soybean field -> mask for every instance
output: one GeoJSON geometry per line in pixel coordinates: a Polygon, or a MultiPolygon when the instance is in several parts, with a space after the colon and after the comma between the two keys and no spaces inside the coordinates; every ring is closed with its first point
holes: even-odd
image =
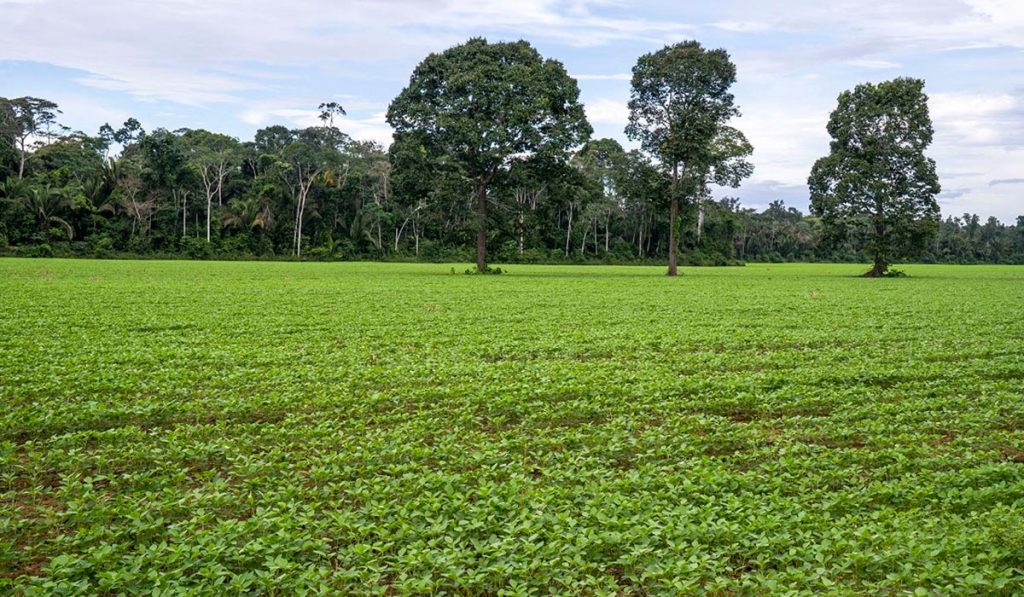
{"type": "Polygon", "coordinates": [[[27,594],[621,594],[1016,594],[1024,582],[1024,267],[907,265],[905,278],[863,279],[864,265],[787,264],[721,268],[681,268],[679,278],[666,278],[663,268],[510,265],[502,276],[464,276],[465,264],[116,261],[3,259],[0,273],[0,593],[27,594]]]}

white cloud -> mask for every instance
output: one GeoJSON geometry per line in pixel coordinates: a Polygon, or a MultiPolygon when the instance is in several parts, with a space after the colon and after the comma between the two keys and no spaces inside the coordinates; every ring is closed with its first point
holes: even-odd
{"type": "Polygon", "coordinates": [[[624,100],[617,100],[605,98],[600,98],[592,101],[584,102],[584,106],[587,117],[590,122],[594,124],[598,124],[617,125],[623,128],[628,123],[629,113],[627,102],[624,100]]]}
{"type": "Polygon", "coordinates": [[[943,210],[977,205],[1006,219],[1024,210],[1019,197],[1020,185],[988,185],[989,180],[1019,178],[1024,144],[1024,104],[1019,51],[1024,49],[1024,0],[835,0],[831,2],[732,0],[700,5],[689,3],[626,3],[619,0],[350,0],[344,2],[257,0],[0,0],[0,60],[24,60],[82,70],[76,82],[125,98],[116,109],[100,110],[96,93],[88,103],[77,89],[59,98],[68,118],[89,112],[115,114],[132,108],[130,100],[171,101],[181,105],[175,124],[215,126],[225,114],[251,128],[279,122],[294,127],[318,124],[315,106],[334,89],[356,90],[360,97],[339,97],[351,114],[337,123],[352,136],[386,143],[392,134],[382,116],[383,107],[422,57],[476,35],[507,39],[525,37],[578,72],[583,93],[600,94],[585,103],[588,116],[597,127],[619,138],[628,118],[626,99],[632,57],[668,42],[694,37],[729,48],[740,70],[736,96],[746,115],[736,123],[754,143],[756,172],[750,184],[753,195],[767,200],[772,192],[797,196],[815,159],[827,152],[826,122],[838,92],[863,80],[915,73],[928,61],[976,60],[998,74],[981,83],[954,78],[928,81],[936,133],[933,149],[945,187],[943,210]],[[993,67],[992,52],[1003,52],[1004,70],[993,67]],[[596,58],[571,62],[579,47],[596,58]]]}
{"type": "Polygon", "coordinates": [[[755,32],[762,32],[769,31],[775,28],[772,24],[762,21],[721,21],[713,23],[713,27],[728,31],[748,33],[755,32]]]}
{"type": "Polygon", "coordinates": [[[649,40],[693,30],[688,24],[662,20],[596,16],[589,6],[595,2],[578,1],[570,4],[552,0],[520,0],[512,4],[501,0],[396,0],[331,3],[315,0],[171,0],[147,2],[112,0],[85,2],[78,0],[40,0],[8,4],[0,24],[0,60],[33,60],[88,72],[82,82],[105,89],[130,92],[144,99],[164,99],[186,104],[237,101],[238,92],[261,88],[275,72],[297,66],[318,68],[341,62],[355,62],[365,66],[397,59],[412,61],[484,31],[503,32],[514,38],[525,36],[583,47],[602,45],[618,40],[649,40]]]}
{"type": "MultiPolygon", "coordinates": [[[[318,110],[292,106],[265,106],[247,109],[239,114],[239,118],[244,122],[255,127],[263,127],[275,124],[282,124],[291,128],[302,128],[322,125],[318,110]]],[[[357,118],[350,116],[342,116],[334,118],[334,125],[354,139],[360,140],[375,141],[386,147],[391,143],[393,131],[386,121],[386,113],[381,111],[364,118],[357,118]]]]}
{"type": "Polygon", "coordinates": [[[947,92],[930,94],[929,106],[936,132],[937,141],[958,148],[968,145],[989,146],[1001,147],[1016,142],[1024,141],[1018,135],[1024,131],[1024,122],[1021,122],[1022,114],[1016,110],[1020,103],[1019,99],[1010,94],[991,94],[971,92],[947,92]]]}

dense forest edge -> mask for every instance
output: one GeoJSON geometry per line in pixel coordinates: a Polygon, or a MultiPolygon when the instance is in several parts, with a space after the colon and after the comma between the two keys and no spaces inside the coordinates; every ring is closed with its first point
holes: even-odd
{"type": "MultiPolygon", "coordinates": [[[[737,111],[726,92],[736,73],[723,50],[706,51],[697,44],[683,44],[641,57],[634,74],[629,137],[643,141],[643,149],[626,151],[615,139],[591,139],[575,83],[556,61],[542,60],[526,42],[495,44],[475,40],[427,58],[388,112],[397,135],[391,147],[353,139],[333,125],[345,108],[331,101],[320,105],[321,125],[298,129],[278,125],[262,128],[248,141],[201,129],[147,130],[135,119],[88,134],[61,126],[58,104],[35,97],[0,98],[0,255],[40,257],[438,261],[484,262],[513,263],[663,264],[674,245],[680,265],[733,265],[748,262],[862,262],[870,258],[863,238],[837,234],[824,218],[775,201],[762,211],[744,207],[737,198],[713,198],[709,184],[734,187],[753,170],[745,158],[753,151],[741,133],[726,124],[737,111]],[[529,144],[510,143],[485,161],[475,149],[460,158],[456,152],[469,142],[440,137],[434,123],[447,122],[448,134],[473,125],[444,118],[464,111],[463,97],[442,97],[430,105],[423,98],[445,85],[427,77],[484,63],[493,57],[495,64],[520,61],[538,83],[534,93],[550,111],[543,122],[501,123],[516,106],[489,105],[499,126],[483,147],[490,152],[505,132],[517,130],[536,136],[529,144]],[[669,80],[665,64],[677,70],[691,63],[705,69],[721,66],[720,113],[715,118],[705,154],[667,151],[679,129],[666,129],[662,136],[644,121],[645,82],[669,80]],[[674,165],[707,164],[695,183],[678,176],[674,165]]],[[[934,165],[922,152],[932,139],[922,81],[899,80],[879,86],[861,86],[839,98],[859,110],[874,98],[909,97],[921,110],[918,171],[932,169],[921,204],[936,206],[913,217],[930,225],[909,262],[1024,264],[1024,215],[1011,224],[971,214],[938,216],[934,165]],[[897,91],[882,89],[889,84],[903,85],[897,91]]],[[[842,157],[840,138],[811,174],[812,193],[832,197],[842,185],[827,168],[842,157]]],[[[516,85],[490,73],[486,83],[516,85]]],[[[684,124],[704,116],[678,116],[684,124]]]]}

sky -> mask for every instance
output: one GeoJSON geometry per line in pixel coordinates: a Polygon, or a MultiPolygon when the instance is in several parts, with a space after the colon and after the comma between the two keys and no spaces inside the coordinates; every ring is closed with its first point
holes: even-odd
{"type": "Polygon", "coordinates": [[[335,124],[353,137],[389,143],[391,132],[383,118],[389,102],[407,83],[412,70],[425,56],[481,35],[491,41],[527,39],[547,58],[558,59],[580,81],[581,97],[597,137],[625,138],[630,71],[639,56],[683,40],[696,39],[707,47],[727,49],[738,68],[734,93],[743,116],[734,122],[754,144],[755,174],[739,188],[723,192],[758,210],[774,199],[807,211],[806,178],[814,161],[828,152],[827,120],[840,92],[861,83],[908,76],[924,78],[936,135],[930,154],[936,161],[943,190],[938,199],[944,215],[977,214],[1010,223],[1024,213],[1024,0],[774,0],[661,1],[571,0],[0,0],[0,97],[37,96],[58,102],[64,125],[93,134],[105,121],[116,125],[133,116],[147,129],[206,128],[248,140],[258,128],[276,123],[296,127],[318,124],[316,106],[323,101],[339,101],[349,113],[335,124]]]}

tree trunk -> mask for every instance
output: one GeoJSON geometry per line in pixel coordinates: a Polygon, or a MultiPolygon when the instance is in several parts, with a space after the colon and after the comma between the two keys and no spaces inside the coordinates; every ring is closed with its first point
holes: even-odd
{"type": "Polygon", "coordinates": [[[668,253],[669,261],[667,275],[672,277],[677,276],[676,233],[678,214],[678,199],[677,194],[679,186],[679,180],[678,163],[674,163],[672,171],[670,209],[670,229],[668,253]]]}
{"type": "Polygon", "coordinates": [[[415,247],[415,254],[418,259],[419,256],[419,236],[420,238],[418,223],[418,216],[414,218],[413,225],[414,239],[415,247]]]}
{"type": "Polygon", "coordinates": [[[667,276],[677,276],[676,233],[678,214],[678,200],[674,195],[670,201],[670,229],[668,255],[668,267],[667,276]]]}
{"type": "Polygon", "coordinates": [[[604,250],[606,254],[609,252],[609,246],[610,240],[609,231],[610,217],[605,219],[605,235],[604,250]]]}
{"type": "Polygon", "coordinates": [[[19,181],[23,179],[24,171],[26,163],[27,158],[27,154],[25,150],[26,138],[22,136],[19,140],[19,156],[20,160],[19,162],[18,177],[19,181]]]}
{"type": "Polygon", "coordinates": [[[640,221],[637,228],[637,237],[638,258],[642,258],[643,256],[644,228],[643,217],[641,213],[640,221]]]}
{"type": "Polygon", "coordinates": [[[523,256],[524,250],[525,221],[524,211],[525,207],[521,205],[520,210],[518,221],[518,244],[519,254],[523,256]]]}
{"type": "Polygon", "coordinates": [[[888,259],[883,248],[885,245],[885,224],[876,221],[875,226],[876,242],[877,244],[874,251],[872,269],[864,274],[865,277],[881,277],[885,276],[888,270],[888,259]]]}
{"type": "Polygon", "coordinates": [[[301,258],[302,231],[304,216],[304,210],[306,198],[304,191],[300,197],[300,199],[297,220],[296,243],[296,257],[301,258]]]}
{"type": "Polygon", "coordinates": [[[888,270],[888,265],[882,255],[875,255],[872,269],[865,273],[863,277],[884,277],[888,270]]]}
{"type": "Polygon", "coordinates": [[[570,254],[570,243],[572,227],[573,209],[573,204],[571,201],[569,204],[569,208],[567,224],[567,233],[566,237],[565,254],[567,258],[570,254]]]}
{"type": "Polygon", "coordinates": [[[218,206],[222,206],[222,191],[223,181],[226,175],[225,168],[223,164],[218,167],[217,194],[218,202],[218,206]]]}
{"type": "Polygon", "coordinates": [[[487,185],[484,179],[480,178],[475,181],[474,187],[474,193],[476,197],[477,207],[477,234],[476,249],[477,253],[476,264],[478,272],[482,273],[486,271],[487,267],[486,260],[486,239],[487,217],[487,205],[486,201],[487,185]]]}
{"type": "Polygon", "coordinates": [[[298,258],[300,249],[300,244],[299,246],[301,231],[301,204],[302,198],[300,190],[296,198],[295,225],[293,233],[293,243],[294,255],[298,258]]]}
{"type": "Polygon", "coordinates": [[[212,200],[212,196],[208,191],[207,196],[207,218],[206,225],[206,240],[208,243],[211,242],[211,216],[212,200]]]}
{"type": "Polygon", "coordinates": [[[699,246],[702,236],[703,228],[705,217],[704,204],[702,199],[698,198],[697,202],[698,204],[698,213],[696,235],[696,241],[699,246]]]}

